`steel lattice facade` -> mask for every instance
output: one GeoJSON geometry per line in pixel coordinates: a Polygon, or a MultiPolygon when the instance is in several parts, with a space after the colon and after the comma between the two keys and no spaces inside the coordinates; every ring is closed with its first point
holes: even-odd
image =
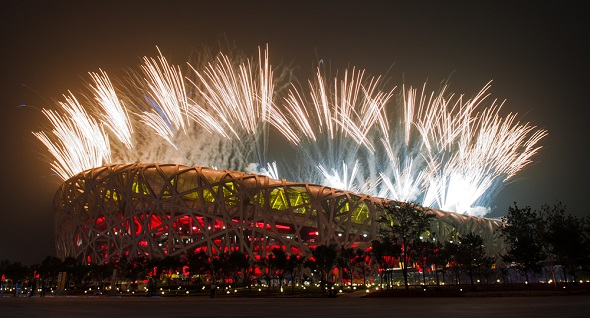
{"type": "MultiPolygon", "coordinates": [[[[65,181],[55,195],[57,253],[60,258],[73,257],[88,263],[107,263],[123,255],[130,257],[142,255],[150,258],[181,254],[189,251],[204,250],[211,256],[224,251],[239,250],[253,258],[264,257],[275,247],[280,246],[294,252],[309,255],[310,249],[317,245],[330,244],[347,247],[368,247],[378,236],[380,224],[377,220],[382,199],[323,186],[270,179],[266,176],[225,170],[169,164],[136,164],[103,166],[85,171],[65,181]]],[[[459,233],[475,232],[485,238],[489,255],[497,254],[503,249],[501,239],[496,235],[499,221],[460,215],[433,210],[437,217],[432,232],[440,239],[459,233]]]]}

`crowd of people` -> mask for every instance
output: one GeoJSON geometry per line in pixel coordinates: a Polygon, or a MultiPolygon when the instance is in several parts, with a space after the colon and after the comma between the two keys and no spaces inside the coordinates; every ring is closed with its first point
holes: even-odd
{"type": "Polygon", "coordinates": [[[6,281],[2,281],[0,285],[0,297],[10,296],[15,297],[35,297],[38,291],[40,297],[45,297],[45,287],[43,281],[40,281],[40,285],[38,289],[37,279],[34,279],[23,282],[19,281],[14,282],[13,286],[9,289],[7,285],[6,281]]]}

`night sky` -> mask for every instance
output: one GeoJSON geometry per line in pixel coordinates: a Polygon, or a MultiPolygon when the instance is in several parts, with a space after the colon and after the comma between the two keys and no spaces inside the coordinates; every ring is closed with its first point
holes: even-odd
{"type": "Polygon", "coordinates": [[[560,201],[567,206],[567,212],[580,216],[590,214],[587,205],[589,172],[587,160],[589,141],[587,129],[590,44],[588,20],[582,7],[564,2],[534,3],[533,7],[521,3],[490,1],[116,1],[35,1],[7,0],[0,3],[1,79],[0,107],[1,111],[3,185],[0,215],[0,258],[30,264],[39,262],[48,255],[55,255],[52,198],[60,182],[42,156],[46,154],[45,148],[30,132],[42,130],[48,122],[38,109],[55,107],[55,100],[63,100],[62,95],[82,90],[89,73],[102,69],[112,76],[123,75],[123,70],[138,67],[143,56],[157,57],[156,45],[173,64],[184,65],[192,51],[206,46],[217,51],[220,42],[229,42],[250,55],[257,54],[258,46],[269,44],[271,63],[292,63],[307,75],[319,59],[340,70],[355,66],[373,75],[384,75],[400,87],[402,83],[419,87],[426,81],[435,89],[441,81],[450,80],[450,91],[471,97],[492,79],[491,96],[505,102],[502,113],[517,112],[519,120],[547,130],[549,135],[540,141],[542,148],[530,164],[498,195],[492,210],[492,216],[502,216],[514,203],[535,208],[560,201]]]}

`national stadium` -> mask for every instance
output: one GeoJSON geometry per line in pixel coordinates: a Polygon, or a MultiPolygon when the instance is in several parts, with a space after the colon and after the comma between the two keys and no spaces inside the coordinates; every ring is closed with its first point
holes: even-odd
{"type": "Polygon", "coordinates": [[[472,97],[447,92],[447,86],[432,92],[404,86],[398,94],[379,76],[369,76],[356,67],[333,76],[319,65],[306,88],[284,71],[273,73],[267,49],[258,49],[258,59],[220,53],[207,57],[183,70],[160,54],[157,58],[144,57],[140,71],[129,71],[127,78],[113,80],[103,71],[90,73],[89,94],[69,93],[56,109],[41,109],[51,126],[33,134],[46,146],[52,171],[63,181],[54,197],[57,255],[61,258],[72,257],[86,263],[106,264],[123,256],[157,258],[204,250],[209,256],[238,249],[253,259],[264,258],[276,247],[307,256],[315,246],[333,244],[342,247],[368,248],[379,235],[382,204],[412,202],[436,215],[430,234],[442,242],[459,234],[476,233],[484,238],[488,256],[501,254],[505,250],[497,232],[501,221],[485,218],[495,195],[528,164],[541,147],[536,145],[548,132],[517,120],[516,114],[500,115],[502,104],[492,100],[486,105],[490,83],[472,97]]]}
{"type": "MultiPolygon", "coordinates": [[[[378,207],[385,199],[314,184],[275,180],[263,175],[176,164],[143,164],[135,163],[103,166],[82,172],[65,181],[56,193],[54,204],[56,211],[57,253],[60,258],[72,257],[85,262],[101,264],[112,262],[122,256],[157,258],[202,250],[212,257],[218,253],[239,250],[252,259],[264,258],[277,246],[293,253],[309,256],[311,249],[318,245],[335,244],[342,247],[367,248],[378,236],[380,224],[377,220],[380,214],[378,207]]],[[[496,220],[428,209],[436,215],[432,230],[440,241],[455,233],[477,233],[485,239],[488,254],[497,255],[503,247],[496,230],[501,223],[496,220]]]]}

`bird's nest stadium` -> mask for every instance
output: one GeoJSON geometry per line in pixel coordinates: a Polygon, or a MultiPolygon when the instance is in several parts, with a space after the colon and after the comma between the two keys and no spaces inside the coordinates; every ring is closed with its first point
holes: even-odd
{"type": "MultiPolygon", "coordinates": [[[[210,257],[222,252],[240,250],[252,258],[266,257],[275,246],[304,255],[311,255],[310,249],[318,245],[331,244],[346,247],[369,247],[372,240],[377,239],[381,223],[377,222],[384,199],[313,184],[275,180],[263,175],[176,164],[135,163],[108,165],[84,171],[65,181],[55,195],[57,255],[61,258],[72,257],[84,262],[102,264],[111,262],[124,255],[130,258],[142,255],[151,258],[179,255],[186,252],[204,250],[210,257]]],[[[462,215],[429,209],[435,216],[430,232],[440,240],[448,239],[453,234],[477,233],[485,239],[488,255],[496,255],[504,249],[497,228],[501,225],[499,220],[462,215]]]]}

